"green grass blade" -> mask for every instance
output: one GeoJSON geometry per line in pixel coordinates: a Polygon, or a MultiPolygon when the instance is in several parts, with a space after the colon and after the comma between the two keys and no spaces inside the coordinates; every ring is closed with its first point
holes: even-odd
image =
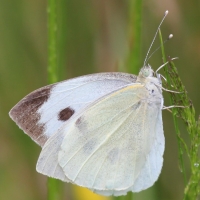
{"type": "Polygon", "coordinates": [[[63,190],[63,186],[62,188],[63,185],[62,182],[56,179],[50,178],[48,178],[48,200],[60,200],[62,195],[63,190]]]}
{"type": "MultiPolygon", "coordinates": [[[[182,144],[181,146],[182,141],[180,135],[180,131],[179,129],[177,120],[176,115],[177,111],[176,108],[173,108],[172,111],[173,116],[173,120],[175,128],[178,144],[179,161],[179,163],[180,169],[183,174],[185,183],[186,183],[186,175],[185,168],[183,160],[183,153],[182,144]]],[[[161,32],[159,29],[159,35],[161,46],[162,57],[163,63],[165,63],[167,62],[164,49],[164,45],[161,32]]],[[[171,90],[175,90],[168,86],[171,86],[171,81],[169,77],[169,74],[166,68],[164,68],[164,70],[168,85],[165,86],[171,90]]],[[[171,105],[176,105],[174,101],[173,100],[172,96],[170,96],[170,101],[171,105]]]]}
{"type": "MultiPolygon", "coordinates": [[[[48,0],[48,6],[47,10],[48,14],[48,83],[50,84],[54,83],[58,81],[58,62],[57,58],[58,58],[57,32],[57,10],[56,5],[57,1],[55,0],[48,0]]],[[[54,200],[61,199],[62,189],[62,185],[61,181],[52,178],[48,178],[48,185],[47,183],[48,189],[48,200],[54,200]]]]}
{"type": "Polygon", "coordinates": [[[57,36],[57,23],[56,16],[57,18],[56,5],[57,0],[48,0],[48,6],[47,10],[48,14],[48,80],[50,84],[58,81],[58,74],[57,57],[57,36]]]}
{"type": "Polygon", "coordinates": [[[138,0],[132,1],[134,0],[129,0],[129,37],[130,51],[127,64],[128,66],[128,72],[132,73],[133,74],[138,74],[139,70],[142,66],[141,65],[141,33],[142,15],[142,0],[138,0]]]}
{"type": "MultiPolygon", "coordinates": [[[[196,200],[200,198],[200,160],[199,156],[200,144],[200,120],[196,121],[195,116],[195,109],[182,82],[178,74],[178,71],[173,62],[172,63],[169,57],[169,65],[166,71],[166,76],[168,85],[173,85],[173,90],[182,92],[178,94],[170,93],[171,102],[175,105],[181,105],[185,108],[173,108],[173,116],[174,120],[175,128],[177,134],[179,150],[179,158],[182,171],[184,175],[184,179],[187,183],[184,192],[184,200],[196,200]],[[180,131],[178,128],[177,117],[181,118],[185,124],[190,139],[189,143],[186,143],[180,133],[180,131]],[[189,180],[186,179],[185,166],[183,159],[183,153],[186,153],[188,155],[190,167],[190,175],[189,180]]],[[[164,48],[163,45],[161,32],[159,32],[161,42],[163,57],[165,58],[164,48]]],[[[163,59],[165,63],[165,61],[167,60],[163,59]]]]}

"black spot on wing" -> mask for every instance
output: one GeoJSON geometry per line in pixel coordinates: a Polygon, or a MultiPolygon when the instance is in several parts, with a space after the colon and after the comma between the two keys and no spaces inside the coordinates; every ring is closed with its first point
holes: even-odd
{"type": "Polygon", "coordinates": [[[58,119],[62,121],[67,121],[74,113],[75,112],[72,108],[68,107],[60,111],[58,115],[58,119]]]}
{"type": "Polygon", "coordinates": [[[12,108],[9,114],[10,116],[22,130],[26,133],[36,142],[41,146],[45,143],[47,139],[45,135],[43,135],[45,128],[44,124],[39,124],[38,122],[40,119],[40,114],[37,112],[40,107],[47,101],[50,95],[51,89],[52,89],[54,85],[50,85],[37,90],[31,93],[25,97],[17,104],[12,108]]]}

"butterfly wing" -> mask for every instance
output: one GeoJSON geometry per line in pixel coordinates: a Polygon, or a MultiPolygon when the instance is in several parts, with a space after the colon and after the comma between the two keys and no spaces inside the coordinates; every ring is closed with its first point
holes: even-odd
{"type": "Polygon", "coordinates": [[[146,161],[144,167],[141,168],[141,170],[140,174],[135,181],[135,183],[130,187],[124,190],[117,190],[119,191],[113,190],[114,191],[106,190],[93,190],[95,193],[106,196],[112,195],[112,194],[116,196],[125,195],[128,191],[137,192],[144,190],[148,188],[153,185],[156,180],[157,180],[162,168],[163,162],[163,155],[165,142],[164,137],[162,123],[162,116],[160,111],[157,117],[157,121],[155,130],[155,136],[151,149],[149,153],[146,157],[146,161]]]}
{"type": "Polygon", "coordinates": [[[119,73],[103,73],[88,75],[76,78],[71,79],[44,87],[34,91],[28,95],[12,108],[9,114],[10,116],[24,132],[30,136],[35,142],[41,146],[54,134],[55,134],[60,127],[70,119],[72,115],[76,115],[78,113],[92,102],[104,95],[118,88],[127,84],[135,82],[136,76],[124,73],[119,73]]]}
{"type": "MultiPolygon", "coordinates": [[[[53,178],[59,179],[63,181],[70,182],[71,182],[65,175],[62,168],[60,166],[58,162],[58,152],[60,151],[60,147],[63,141],[65,134],[63,131],[61,133],[60,128],[53,136],[49,138],[42,148],[42,150],[39,157],[37,162],[36,169],[38,172],[53,178]]],[[[68,122],[67,121],[65,125],[66,132],[68,128],[67,128],[72,120],[73,116],[68,122]]]]}
{"type": "Polygon", "coordinates": [[[163,162],[163,156],[165,143],[163,131],[162,117],[161,110],[155,117],[156,124],[155,125],[155,135],[153,139],[154,140],[152,146],[152,147],[148,155],[147,154],[146,162],[144,166],[141,171],[140,175],[136,180],[134,186],[130,189],[134,192],[138,192],[147,188],[153,185],[156,180],[157,180],[159,175],[162,168],[163,162]]]}
{"type": "MultiPolygon", "coordinates": [[[[63,140],[70,127],[75,121],[80,114],[79,112],[79,115],[74,115],[66,122],[63,125],[52,137],[50,137],[43,147],[38,160],[36,170],[37,168],[37,171],[48,176],[59,179],[63,181],[67,181],[68,182],[70,181],[65,175],[63,171],[58,162],[58,153],[63,140]],[[64,130],[64,131],[61,130],[65,129],[64,130]]],[[[100,101],[106,97],[103,97],[98,100],[100,101]]],[[[107,105],[109,110],[110,108],[111,110],[110,105],[107,105]]],[[[84,110],[82,110],[82,112],[83,114],[85,110],[87,110],[87,108],[84,110]]],[[[120,101],[118,106],[120,106],[120,101]]],[[[82,128],[84,129],[84,126],[82,125],[83,126],[82,128]]],[[[95,104],[95,103],[96,102],[92,103],[95,104]]],[[[90,107],[90,106],[91,105],[87,106],[90,107]]],[[[100,115],[102,114],[100,113],[99,113],[100,115]]],[[[108,96],[110,95],[109,93],[108,96]]]]}
{"type": "Polygon", "coordinates": [[[68,179],[80,186],[88,187],[95,192],[105,195],[119,195],[124,194],[128,191],[139,191],[151,186],[157,179],[160,172],[163,160],[162,158],[163,152],[157,153],[154,149],[159,140],[161,149],[164,149],[162,123],[162,118],[157,120],[161,115],[161,102],[160,98],[151,100],[149,96],[149,92],[142,84],[133,84],[110,94],[99,100],[92,105],[73,121],[70,126],[64,127],[63,126],[59,133],[65,135],[61,147],[58,158],[58,162],[68,179]],[[151,159],[156,159],[155,164],[151,159]],[[145,184],[141,178],[147,181],[145,184]]]}

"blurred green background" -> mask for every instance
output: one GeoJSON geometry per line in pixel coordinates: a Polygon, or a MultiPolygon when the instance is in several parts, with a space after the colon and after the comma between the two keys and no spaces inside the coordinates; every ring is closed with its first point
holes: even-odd
{"type": "MultiPolygon", "coordinates": [[[[41,0],[29,1],[21,0],[15,1],[0,0],[0,137],[0,199],[33,200],[46,199],[47,194],[46,183],[47,178],[36,172],[35,167],[41,149],[26,135],[22,132],[8,116],[8,112],[19,100],[32,91],[47,84],[47,2],[41,0]]],[[[57,3],[58,37],[58,45],[59,55],[58,59],[59,69],[59,79],[63,80],[72,77],[102,71],[128,71],[126,65],[131,46],[136,42],[130,38],[130,28],[134,32],[130,22],[130,13],[135,11],[130,9],[130,0],[103,0],[99,1],[91,0],[62,0],[57,3]]],[[[142,18],[141,50],[138,55],[138,66],[131,66],[137,71],[141,67],[147,51],[155,33],[157,27],[166,9],[170,11],[162,27],[162,34],[165,39],[172,33],[175,37],[165,45],[167,55],[180,58],[174,62],[193,102],[197,114],[200,113],[199,95],[200,80],[199,76],[200,68],[200,1],[161,0],[144,0],[142,4],[142,18]]],[[[182,199],[184,187],[183,177],[179,170],[177,144],[171,113],[163,110],[163,119],[166,142],[166,148],[164,156],[164,165],[159,179],[153,187],[134,195],[134,200],[157,200],[177,200],[182,199]]],[[[63,199],[67,200],[80,199],[107,199],[100,196],[93,194],[87,190],[70,184],[64,184],[64,192],[63,199]]],[[[162,64],[161,53],[157,51],[149,61],[154,70],[162,64]]],[[[187,133],[180,121],[182,135],[187,141],[187,133]]],[[[168,94],[165,94],[165,104],[169,106],[168,94]]],[[[159,46],[158,37],[153,49],[159,46]]]]}

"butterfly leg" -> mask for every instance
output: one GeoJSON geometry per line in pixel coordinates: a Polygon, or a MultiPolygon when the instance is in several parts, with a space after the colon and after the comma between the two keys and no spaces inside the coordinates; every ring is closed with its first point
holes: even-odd
{"type": "Polygon", "coordinates": [[[167,88],[164,88],[160,85],[154,83],[155,85],[159,87],[163,90],[168,92],[180,94],[184,92],[180,92],[166,89],[167,88]]]}
{"type": "Polygon", "coordinates": [[[162,110],[167,110],[172,113],[173,112],[169,109],[172,108],[186,108],[186,106],[181,106],[174,105],[170,106],[166,106],[168,107],[164,106],[163,106],[162,110]]]}
{"type": "Polygon", "coordinates": [[[157,74],[157,72],[170,62],[174,60],[178,59],[178,57],[174,57],[176,58],[173,58],[169,61],[168,61],[163,64],[157,69],[155,73],[157,74]]]}

